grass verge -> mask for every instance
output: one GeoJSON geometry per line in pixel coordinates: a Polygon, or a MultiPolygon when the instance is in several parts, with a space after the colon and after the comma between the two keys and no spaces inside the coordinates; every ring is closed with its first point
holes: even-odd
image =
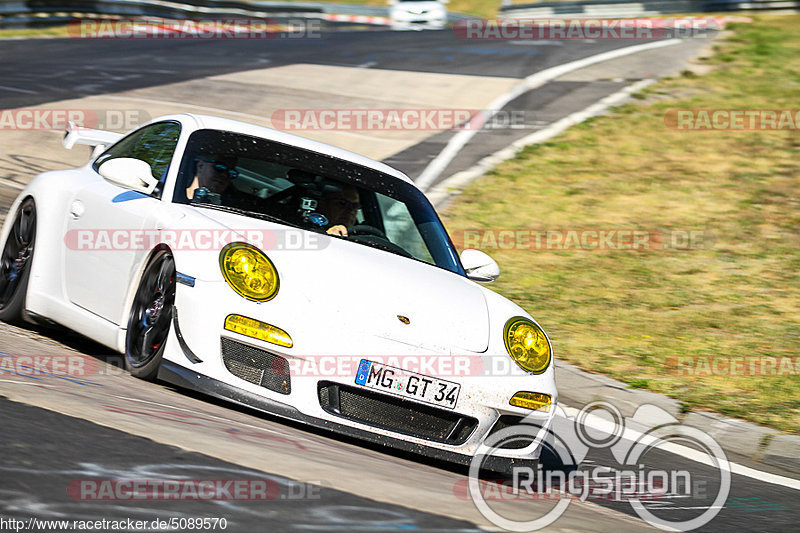
{"type": "Polygon", "coordinates": [[[46,27],[40,28],[10,29],[0,29],[0,38],[21,38],[44,37],[69,37],[66,24],[61,26],[46,27]]]}
{"type": "Polygon", "coordinates": [[[528,147],[469,187],[446,209],[445,220],[456,238],[466,230],[516,230],[515,235],[531,230],[654,230],[677,240],[675,249],[630,250],[540,249],[502,249],[481,233],[482,247],[500,263],[503,274],[493,287],[531,312],[551,335],[557,356],[593,372],[606,374],[634,386],[673,396],[693,409],[707,409],[800,434],[800,358],[800,334],[800,133],[796,130],[770,131],[687,131],[667,128],[664,116],[672,109],[797,109],[800,90],[800,16],[763,16],[748,24],[734,25],[730,36],[716,42],[711,72],[701,77],[686,71],[679,78],[662,80],[607,115],[586,122],[545,143],[528,147]],[[717,356],[770,356],[779,364],[777,375],[753,375],[749,365],[734,366],[730,375],[711,375],[696,363],[675,369],[680,357],[703,358],[712,364],[717,356]],[[684,237],[698,231],[688,247],[684,237]]]}

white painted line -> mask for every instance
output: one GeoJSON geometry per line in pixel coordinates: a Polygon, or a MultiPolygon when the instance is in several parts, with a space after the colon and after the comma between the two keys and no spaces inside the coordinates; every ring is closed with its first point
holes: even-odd
{"type": "Polygon", "coordinates": [[[176,102],[130,96],[112,95],[98,95],[99,97],[117,100],[131,101],[169,106],[178,106],[190,109],[212,113],[221,113],[249,119],[263,120],[267,117],[244,113],[218,108],[195,105],[181,102],[176,102]]]}
{"type": "Polygon", "coordinates": [[[532,46],[564,46],[564,42],[555,40],[514,40],[509,43],[515,45],[532,46]]]}
{"type": "Polygon", "coordinates": [[[0,183],[2,183],[12,188],[14,188],[18,190],[23,190],[25,187],[25,185],[6,178],[0,178],[0,183]]]}
{"type": "MultiPolygon", "coordinates": [[[[786,487],[795,490],[800,490],[800,480],[786,477],[761,471],[728,461],[732,473],[748,477],[763,482],[786,487]]],[[[699,463],[713,467],[717,467],[713,460],[706,454],[695,449],[673,443],[653,443],[654,447],[699,463]]],[[[614,432],[616,427],[615,422],[589,413],[584,419],[585,426],[610,434],[614,432]]],[[[651,437],[630,428],[625,428],[621,438],[635,442],[651,443],[651,437]]],[[[571,417],[576,417],[580,411],[578,409],[561,404],[560,407],[571,417]]]]}
{"type": "MultiPolygon", "coordinates": [[[[488,107],[486,122],[512,100],[527,92],[569,72],[601,62],[610,60],[644,51],[680,44],[680,38],[654,42],[636,45],[610,51],[560,65],[538,72],[527,77],[510,91],[494,100],[488,107]]],[[[425,191],[429,188],[460,151],[479,130],[462,130],[453,136],[442,151],[434,158],[415,181],[416,186],[425,191]]]]}
{"type": "MultiPolygon", "coordinates": [[[[218,416],[203,412],[202,416],[213,420],[230,424],[235,424],[239,426],[277,435],[286,436],[285,432],[275,430],[255,425],[218,416]]],[[[151,405],[159,407],[166,408],[189,413],[194,415],[198,414],[196,410],[181,407],[170,404],[164,404],[147,400],[112,394],[111,396],[119,399],[151,405]]]]}
{"type": "Polygon", "coordinates": [[[467,170],[458,173],[444,180],[425,193],[434,206],[440,206],[454,191],[462,188],[471,181],[481,176],[491,169],[504,161],[514,157],[519,150],[528,145],[539,143],[549,139],[563,132],[568,128],[602,112],[614,105],[621,103],[633,93],[653,83],[654,79],[646,79],[635,83],[616,92],[581,110],[571,114],[539,130],[516,141],[507,147],[487,156],[467,170]]]}
{"type": "MultiPolygon", "coordinates": [[[[32,383],[28,381],[21,381],[9,379],[0,379],[0,382],[17,384],[35,386],[42,385],[37,383],[32,383]]],[[[48,387],[46,384],[43,386],[48,387]]]]}
{"type": "MultiPolygon", "coordinates": [[[[732,473],[752,478],[759,481],[782,486],[795,490],[800,490],[800,480],[785,477],[757,470],[728,461],[732,473]]],[[[672,443],[654,444],[655,447],[705,465],[716,467],[707,455],[694,449],[672,443]]],[[[614,432],[615,427],[613,422],[596,415],[588,414],[584,419],[584,425],[608,433],[614,432]]],[[[270,429],[209,414],[204,414],[204,416],[226,422],[230,422],[268,433],[279,433],[270,429]]],[[[123,400],[132,401],[189,412],[195,412],[190,410],[172,405],[166,405],[155,402],[112,394],[112,396],[123,400]]],[[[626,427],[622,437],[633,442],[647,442],[642,433],[626,427]]],[[[35,387],[60,388],[52,385],[0,378],[0,382],[17,384],[35,387]]],[[[560,404],[565,413],[571,417],[576,417],[580,410],[560,404]]]]}
{"type": "MultiPolygon", "coordinates": [[[[449,197],[452,190],[462,187],[472,180],[482,175],[489,169],[501,162],[514,156],[518,150],[527,145],[541,142],[561,133],[571,126],[598,114],[607,108],[623,101],[633,93],[654,82],[654,79],[646,79],[633,84],[601,100],[582,110],[565,117],[545,128],[518,140],[510,146],[486,157],[470,169],[455,175],[440,183],[427,194],[433,204],[437,204],[449,197]]],[[[800,480],[761,471],[729,461],[731,472],[763,482],[782,486],[795,490],[800,490],[800,480]]],[[[656,444],[655,447],[705,465],[716,467],[707,455],[694,449],[672,443],[656,444]]],[[[585,425],[609,433],[614,429],[611,421],[590,414],[585,419],[585,425]]],[[[644,434],[626,427],[623,437],[636,443],[644,434]]],[[[576,416],[580,410],[561,404],[564,411],[571,416],[576,416]]]]}
{"type": "MultiPolygon", "coordinates": [[[[129,96],[113,95],[96,95],[99,97],[117,100],[130,101],[146,103],[157,105],[172,106],[177,106],[212,114],[225,114],[246,119],[260,121],[268,120],[272,128],[281,131],[292,134],[298,135],[298,133],[282,130],[275,125],[269,117],[237,112],[229,110],[217,108],[170,101],[129,96]]],[[[338,131],[337,135],[382,142],[391,143],[397,142],[397,139],[388,139],[377,137],[368,133],[358,133],[354,132],[338,131]]]]}
{"type": "Polygon", "coordinates": [[[25,89],[21,89],[13,87],[4,86],[0,86],[0,90],[4,90],[12,92],[17,92],[25,94],[38,94],[38,92],[25,89]]]}

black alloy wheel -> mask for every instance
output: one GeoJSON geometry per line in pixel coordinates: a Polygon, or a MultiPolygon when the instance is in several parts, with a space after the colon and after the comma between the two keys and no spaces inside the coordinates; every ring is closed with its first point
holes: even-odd
{"type": "Polygon", "coordinates": [[[142,379],[151,380],[156,378],[170,327],[175,296],[176,272],[173,256],[168,251],[159,251],[151,260],[145,271],[134,299],[127,329],[125,364],[131,374],[142,379]]]}
{"type": "Polygon", "coordinates": [[[36,210],[34,200],[29,196],[22,202],[17,210],[14,221],[5,242],[0,260],[0,320],[11,322],[22,321],[36,236],[36,210]]]}

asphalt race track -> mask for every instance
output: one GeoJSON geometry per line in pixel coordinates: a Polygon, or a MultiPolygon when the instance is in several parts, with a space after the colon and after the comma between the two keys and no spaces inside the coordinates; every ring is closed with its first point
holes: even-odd
{"type": "MultiPolygon", "coordinates": [[[[0,517],[17,519],[120,520],[165,520],[202,517],[226,519],[229,531],[502,531],[478,511],[465,492],[466,470],[346,439],[164,385],[140,382],[119,369],[119,355],[64,329],[22,328],[0,324],[0,457],[0,517]],[[77,497],[74,488],[84,481],[157,479],[166,480],[242,480],[262,483],[270,497],[255,501],[132,501],[77,497]],[[27,356],[65,356],[81,360],[91,370],[80,376],[36,375],[11,371],[14,361],[27,356]]],[[[303,39],[196,41],[43,39],[0,41],[0,109],[28,108],[132,111],[137,121],[181,111],[217,114],[269,126],[278,109],[365,108],[483,109],[514,90],[523,79],[549,68],[639,43],[632,41],[463,41],[448,32],[341,31],[303,39]]],[[[489,128],[477,134],[436,177],[437,182],[461,172],[510,143],[613,94],[636,81],[677,71],[689,57],[708,45],[708,39],[690,39],[680,43],[573,70],[511,98],[502,110],[523,118],[510,127],[489,128]]],[[[797,475],[727,457],[743,467],[732,473],[729,495],[718,515],[700,531],[792,531],[799,511],[797,475]]],[[[64,151],[57,132],[0,129],[0,212],[3,216],[23,185],[39,172],[82,164],[88,156],[85,150],[64,151]]],[[[295,132],[383,160],[418,178],[454,136],[452,131],[409,132],[301,131],[295,132]]],[[[655,448],[642,457],[648,468],[689,472],[693,488],[688,494],[666,493],[644,503],[655,516],[672,521],[689,520],[714,507],[720,472],[683,454],[655,448]]],[[[574,500],[547,531],[627,531],[656,530],[635,513],[627,496],[574,500]]],[[[500,498],[489,505],[500,515],[531,521],[554,507],[552,502],[500,498]]],[[[616,465],[609,449],[594,449],[580,459],[579,471],[616,465]]],[[[551,461],[546,468],[569,468],[551,461]]]]}

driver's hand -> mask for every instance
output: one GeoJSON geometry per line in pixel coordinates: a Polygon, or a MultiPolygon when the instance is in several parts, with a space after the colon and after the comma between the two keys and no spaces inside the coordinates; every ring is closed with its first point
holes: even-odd
{"type": "Polygon", "coordinates": [[[327,229],[326,233],[330,235],[342,236],[347,237],[348,233],[346,226],[342,225],[336,225],[327,229]]]}

